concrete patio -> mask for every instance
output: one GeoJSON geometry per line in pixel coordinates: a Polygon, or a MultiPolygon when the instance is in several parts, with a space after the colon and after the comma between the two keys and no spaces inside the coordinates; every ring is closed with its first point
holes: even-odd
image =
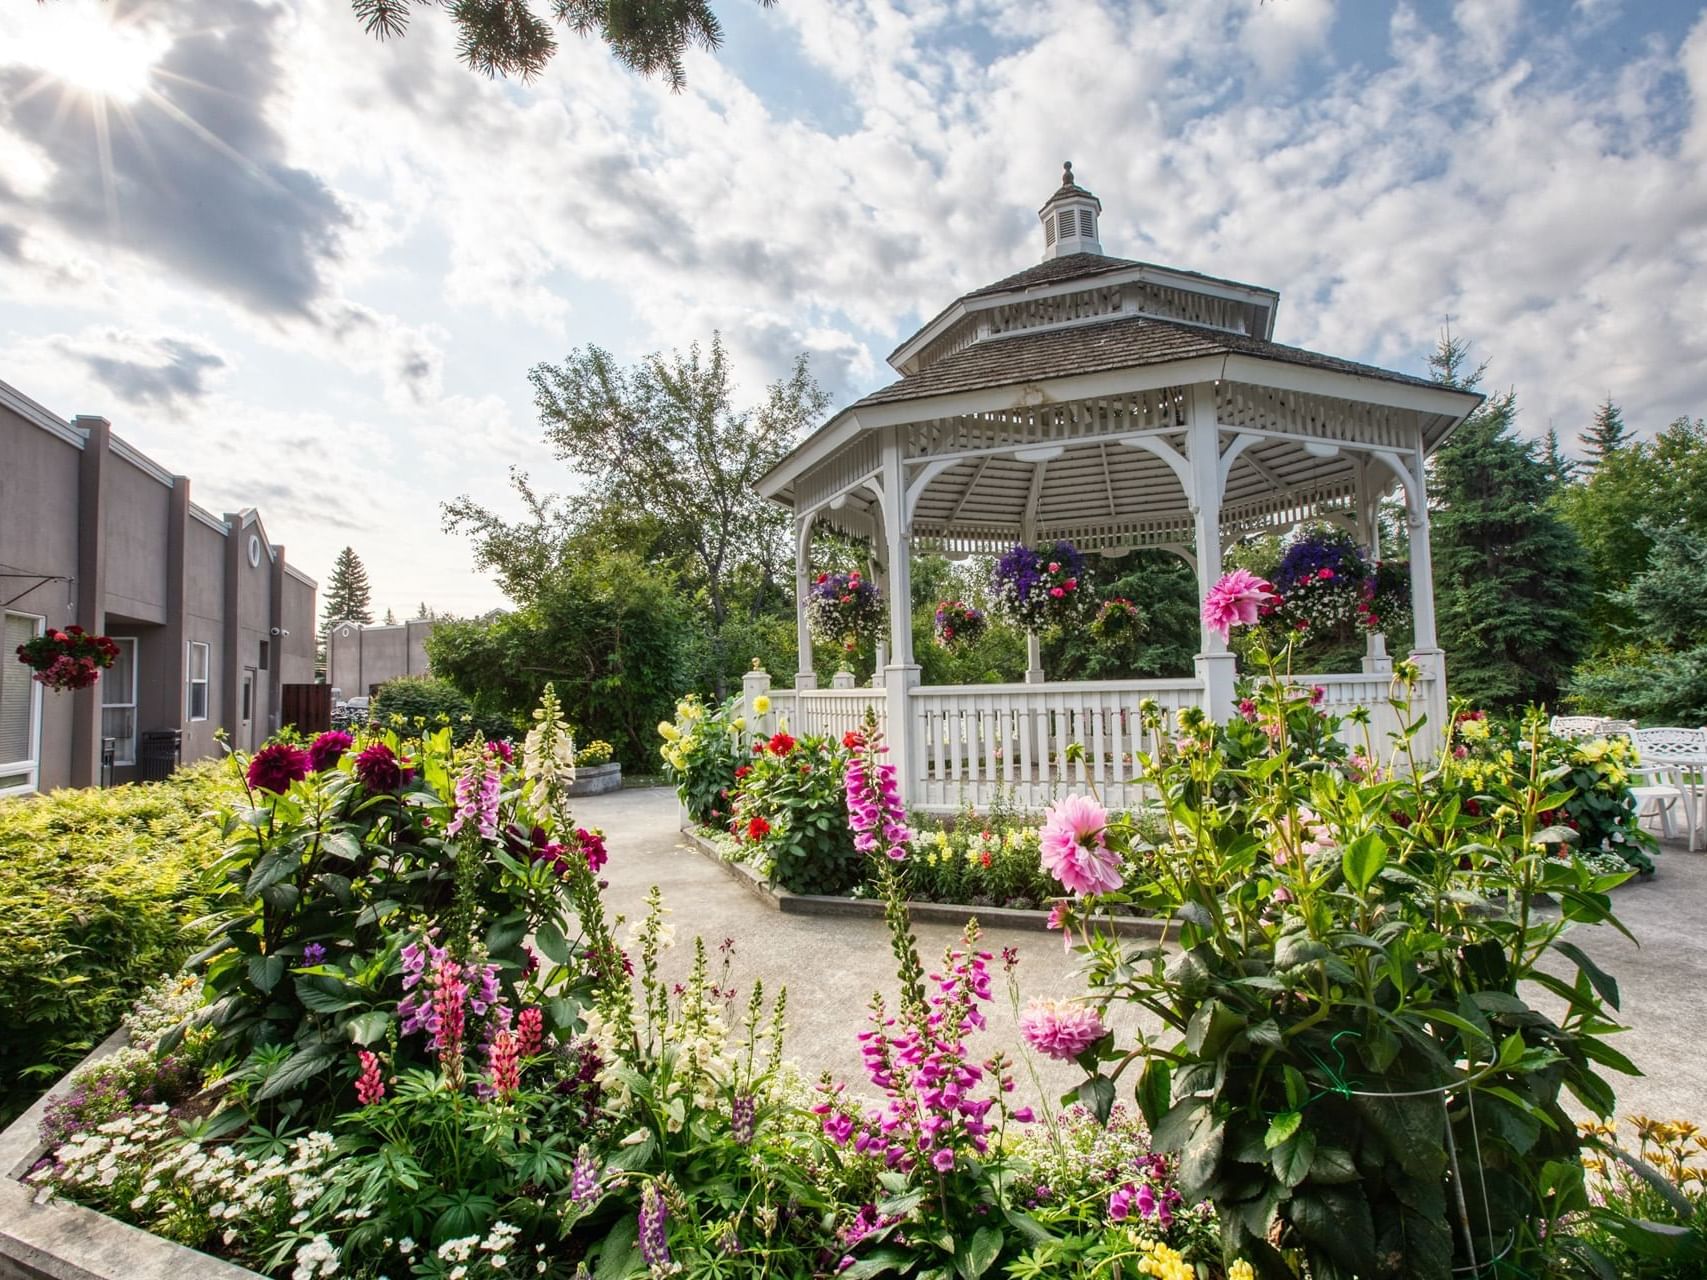
{"type": "MultiPolygon", "coordinates": [[[[783,915],[756,900],[681,838],[674,793],[663,789],[635,789],[579,801],[578,821],[605,828],[610,851],[608,900],[613,911],[638,919],[649,886],[661,887],[680,943],[665,961],[672,977],[685,971],[695,933],[714,947],[726,937],[736,941],[733,975],[743,997],[752,978],[789,989],[788,1054],[812,1077],[827,1069],[857,1092],[865,1087],[854,1036],[864,1025],[864,1008],[875,990],[894,996],[893,966],[881,920],[783,915]]],[[[1707,855],[1686,853],[1681,841],[1668,845],[1653,879],[1617,890],[1615,910],[1641,943],[1638,947],[1608,927],[1578,929],[1571,937],[1619,982],[1627,1031],[1615,1044],[1647,1074],[1635,1079],[1614,1078],[1621,1113],[1707,1121],[1707,1072],[1701,1064],[1707,1033],[1707,935],[1700,912],[1707,897],[1707,855]]],[[[1018,947],[1021,997],[1070,995],[1083,989],[1055,934],[1009,928],[986,931],[988,950],[1018,947]]],[[[996,1007],[977,1049],[1016,1051],[1019,1039],[996,963],[996,1007]]],[[[921,923],[916,929],[927,966],[959,935],[953,926],[921,923]]],[[[1051,1098],[1077,1081],[1077,1069],[1039,1061],[1038,1069],[1051,1098]]],[[[1021,1069],[1018,1086],[1021,1095],[1034,1098],[1036,1089],[1021,1069]]],[[[1129,1034],[1139,1023],[1131,1017],[1120,1030],[1129,1034]]]]}

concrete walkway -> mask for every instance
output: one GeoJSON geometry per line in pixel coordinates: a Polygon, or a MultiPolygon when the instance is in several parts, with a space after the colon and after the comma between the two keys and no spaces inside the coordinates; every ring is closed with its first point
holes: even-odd
{"type": "MultiPolygon", "coordinates": [[[[854,1036],[865,1027],[866,1005],[876,990],[893,1000],[896,979],[881,920],[784,915],[765,906],[684,841],[677,828],[677,805],[672,791],[638,788],[579,801],[577,820],[604,828],[610,852],[608,901],[613,912],[638,920],[650,885],[661,888],[680,942],[665,960],[671,978],[685,973],[695,933],[714,948],[726,938],[735,939],[733,976],[743,1002],[754,976],[771,988],[788,986],[789,1028],[786,1052],[811,1078],[828,1069],[854,1092],[867,1092],[854,1036]]],[[[1615,1045],[1648,1074],[1632,1080],[1614,1076],[1621,1112],[1707,1122],[1707,933],[1702,912],[1707,905],[1707,854],[1688,854],[1678,844],[1661,856],[1659,874],[1647,883],[1626,885],[1614,895],[1617,913],[1641,942],[1640,948],[1607,927],[1577,929],[1572,938],[1620,983],[1628,1032],[1615,1038],[1615,1045]]],[[[988,929],[985,949],[1018,948],[1020,999],[1070,996],[1084,989],[1056,934],[1026,930],[988,929]]],[[[992,968],[997,998],[988,1030],[973,1044],[980,1054],[1017,1051],[1018,1035],[997,959],[992,968]]],[[[927,970],[959,933],[951,925],[918,924],[915,928],[927,970]]],[[[1051,1099],[1083,1078],[1075,1067],[1038,1062],[1044,1088],[1051,1099]]],[[[1127,1044],[1140,1023],[1130,1012],[1116,1027],[1127,1044]]],[[[1021,1068],[1017,1093],[1033,1101],[1038,1091],[1021,1068]]]]}

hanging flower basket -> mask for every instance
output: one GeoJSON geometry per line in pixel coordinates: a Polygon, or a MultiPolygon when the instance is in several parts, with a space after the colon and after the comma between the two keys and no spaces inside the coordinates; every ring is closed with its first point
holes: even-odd
{"type": "Polygon", "coordinates": [[[820,573],[809,590],[806,612],[813,632],[821,639],[835,640],[847,653],[856,650],[860,641],[875,632],[881,619],[881,595],[876,585],[856,571],[820,573]]]}
{"type": "Polygon", "coordinates": [[[1059,541],[1033,548],[1017,544],[999,558],[991,577],[992,610],[1008,621],[1029,630],[1042,630],[1077,617],[1084,606],[1085,558],[1071,542],[1059,541]]]}
{"type": "Polygon", "coordinates": [[[982,610],[958,601],[946,601],[939,603],[934,616],[934,635],[937,644],[946,650],[956,650],[972,646],[981,638],[987,628],[987,618],[982,610]]]}
{"type": "Polygon", "coordinates": [[[1126,645],[1134,642],[1142,636],[1148,627],[1148,620],[1138,606],[1124,597],[1114,597],[1102,602],[1088,629],[1098,641],[1112,645],[1126,645]]]}
{"type": "Polygon", "coordinates": [[[119,652],[118,646],[108,637],[91,635],[77,624],[62,629],[54,629],[17,647],[18,660],[33,668],[35,680],[55,691],[72,691],[94,686],[101,670],[111,667],[119,652]]]}
{"type": "Polygon", "coordinates": [[[1383,561],[1375,564],[1363,581],[1357,612],[1358,625],[1366,632],[1394,632],[1409,624],[1411,614],[1410,575],[1408,563],[1383,561]]]}
{"type": "Polygon", "coordinates": [[[1271,610],[1274,620],[1286,629],[1316,637],[1348,638],[1355,630],[1366,625],[1362,620],[1366,582],[1372,570],[1349,534],[1340,530],[1324,528],[1306,531],[1288,545],[1280,563],[1270,576],[1278,597],[1271,610]]]}

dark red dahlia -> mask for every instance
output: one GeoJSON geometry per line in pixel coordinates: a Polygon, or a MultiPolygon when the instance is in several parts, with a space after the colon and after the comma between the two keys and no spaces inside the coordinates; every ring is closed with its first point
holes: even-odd
{"type": "Polygon", "coordinates": [[[353,740],[350,733],[339,730],[323,732],[315,738],[308,749],[311,768],[316,772],[324,772],[335,767],[345,752],[351,747],[353,740]]]}
{"type": "Polygon", "coordinates": [[[310,769],[310,757],[307,751],[288,743],[274,743],[264,747],[251,758],[247,772],[247,780],[252,787],[277,794],[287,791],[292,782],[306,777],[310,769]]]}
{"type": "Polygon", "coordinates": [[[365,789],[374,793],[394,792],[400,789],[404,781],[403,769],[396,755],[388,745],[382,742],[374,742],[361,751],[356,757],[355,770],[358,778],[365,789]]]}

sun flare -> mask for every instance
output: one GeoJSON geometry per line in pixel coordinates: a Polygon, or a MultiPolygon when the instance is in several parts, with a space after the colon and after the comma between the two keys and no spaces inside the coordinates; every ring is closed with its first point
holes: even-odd
{"type": "Polygon", "coordinates": [[[90,0],[56,0],[38,7],[7,60],[35,67],[49,78],[77,91],[118,103],[134,102],[148,89],[155,63],[166,46],[162,36],[129,19],[117,5],[90,0]]]}

